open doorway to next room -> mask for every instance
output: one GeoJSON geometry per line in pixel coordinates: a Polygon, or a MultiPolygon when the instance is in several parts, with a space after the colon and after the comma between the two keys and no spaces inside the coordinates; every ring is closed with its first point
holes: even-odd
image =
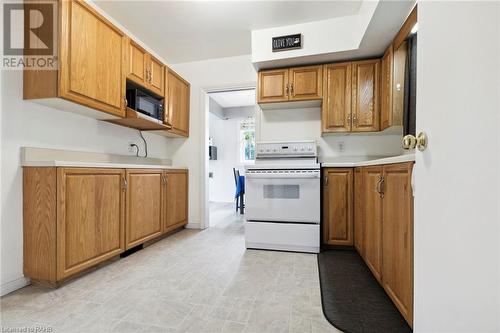
{"type": "Polygon", "coordinates": [[[243,221],[245,205],[244,182],[245,165],[253,164],[255,159],[255,89],[244,89],[209,93],[209,163],[208,167],[209,205],[209,227],[223,227],[228,223],[234,222],[235,219],[243,221]]]}

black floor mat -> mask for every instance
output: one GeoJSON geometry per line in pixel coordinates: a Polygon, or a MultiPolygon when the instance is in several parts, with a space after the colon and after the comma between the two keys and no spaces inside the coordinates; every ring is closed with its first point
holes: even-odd
{"type": "Polygon", "coordinates": [[[349,250],[329,250],[319,253],[318,258],[323,312],[328,321],[337,328],[345,332],[353,333],[362,332],[413,332],[390,299],[374,277],[357,252],[349,250]]]}

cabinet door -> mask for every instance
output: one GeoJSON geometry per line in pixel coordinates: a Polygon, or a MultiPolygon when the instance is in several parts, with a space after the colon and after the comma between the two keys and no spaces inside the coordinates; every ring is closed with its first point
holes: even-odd
{"type": "Polygon", "coordinates": [[[164,65],[158,60],[151,56],[148,57],[149,85],[149,89],[160,96],[164,96],[164,80],[165,72],[164,65]]]}
{"type": "Polygon", "coordinates": [[[364,245],[365,261],[377,280],[381,282],[382,250],[382,197],[379,192],[382,173],[382,167],[380,166],[363,168],[363,179],[364,195],[363,202],[365,210],[364,245]]]}
{"type": "Polygon", "coordinates": [[[124,116],[125,112],[123,107],[124,77],[122,67],[122,58],[125,51],[123,41],[126,36],[83,1],[61,1],[60,6],[62,15],[61,22],[60,69],[59,96],[74,101],[83,105],[117,115],[124,116]]]}
{"type": "Polygon", "coordinates": [[[190,84],[172,71],[168,71],[167,93],[168,113],[167,111],[166,123],[172,126],[171,132],[175,134],[187,137],[189,136],[190,96],[190,84]]]}
{"type": "Polygon", "coordinates": [[[369,60],[353,62],[352,73],[352,122],[353,120],[352,132],[379,131],[379,74],[380,60],[375,60],[369,60]]]}
{"type": "Polygon", "coordinates": [[[363,186],[363,174],[361,168],[355,168],[354,173],[354,245],[360,255],[364,258],[364,219],[363,186]]]}
{"type": "Polygon", "coordinates": [[[353,190],[353,169],[347,168],[329,168],[324,170],[323,225],[323,239],[325,244],[332,245],[353,245],[353,202],[352,198],[353,190]]]}
{"type": "Polygon", "coordinates": [[[344,63],[325,65],[324,70],[323,88],[324,90],[323,96],[322,117],[322,132],[349,132],[351,128],[351,63],[344,63]]]}
{"type": "Polygon", "coordinates": [[[381,61],[381,74],[380,101],[381,105],[380,112],[380,130],[383,130],[393,125],[393,113],[392,102],[393,68],[393,52],[392,45],[390,45],[383,57],[381,61]]]}
{"type": "Polygon", "coordinates": [[[145,86],[147,81],[147,63],[148,53],[141,47],[137,44],[131,40],[129,40],[128,55],[129,65],[128,69],[127,78],[141,85],[145,86]]]}
{"type": "Polygon", "coordinates": [[[383,205],[383,247],[382,252],[383,270],[382,279],[384,288],[388,294],[409,324],[412,325],[413,299],[413,202],[411,187],[411,175],[413,163],[398,164],[390,165],[384,167],[384,179],[382,190],[384,194],[383,205]]]}
{"type": "Polygon", "coordinates": [[[279,102],[288,101],[289,97],[289,84],[288,80],[289,70],[287,69],[281,69],[277,70],[272,70],[260,71],[258,77],[258,103],[279,102]]]}
{"type": "Polygon", "coordinates": [[[183,225],[187,224],[188,214],[188,174],[187,170],[181,170],[177,171],[173,170],[165,171],[166,182],[165,199],[164,198],[165,208],[164,233],[183,225]]]}
{"type": "Polygon", "coordinates": [[[290,77],[289,79],[290,87],[289,85],[290,100],[309,100],[320,99],[322,96],[322,86],[323,82],[322,78],[323,70],[323,65],[318,66],[312,66],[291,68],[289,73],[290,77]]]}
{"type": "Polygon", "coordinates": [[[57,173],[57,280],[62,279],[119,254],[124,250],[124,218],[125,196],[123,188],[125,174],[123,170],[115,169],[86,169],[58,168],[57,173]]]}
{"type": "Polygon", "coordinates": [[[127,203],[126,226],[126,248],[128,249],[160,235],[162,230],[161,208],[162,202],[162,189],[163,185],[162,176],[162,170],[158,170],[150,169],[146,170],[136,169],[131,169],[127,171],[127,203]]]}

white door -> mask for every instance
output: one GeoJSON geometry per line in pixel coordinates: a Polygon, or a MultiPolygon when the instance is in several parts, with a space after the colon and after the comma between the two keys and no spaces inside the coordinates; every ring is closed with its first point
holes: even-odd
{"type": "Polygon", "coordinates": [[[448,2],[418,1],[417,90],[417,131],[427,131],[430,144],[425,152],[416,151],[415,178],[414,267],[415,279],[414,332],[461,332],[500,331],[500,292],[499,179],[500,86],[499,82],[500,72],[500,2],[448,2]]]}

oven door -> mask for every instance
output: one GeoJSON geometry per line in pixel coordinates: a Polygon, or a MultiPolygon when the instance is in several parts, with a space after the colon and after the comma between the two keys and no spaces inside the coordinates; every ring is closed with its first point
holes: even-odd
{"type": "Polygon", "coordinates": [[[245,204],[246,214],[246,219],[250,221],[264,221],[314,223],[320,223],[320,169],[294,170],[259,170],[251,169],[246,171],[246,187],[245,192],[246,200],[245,204]]]}

